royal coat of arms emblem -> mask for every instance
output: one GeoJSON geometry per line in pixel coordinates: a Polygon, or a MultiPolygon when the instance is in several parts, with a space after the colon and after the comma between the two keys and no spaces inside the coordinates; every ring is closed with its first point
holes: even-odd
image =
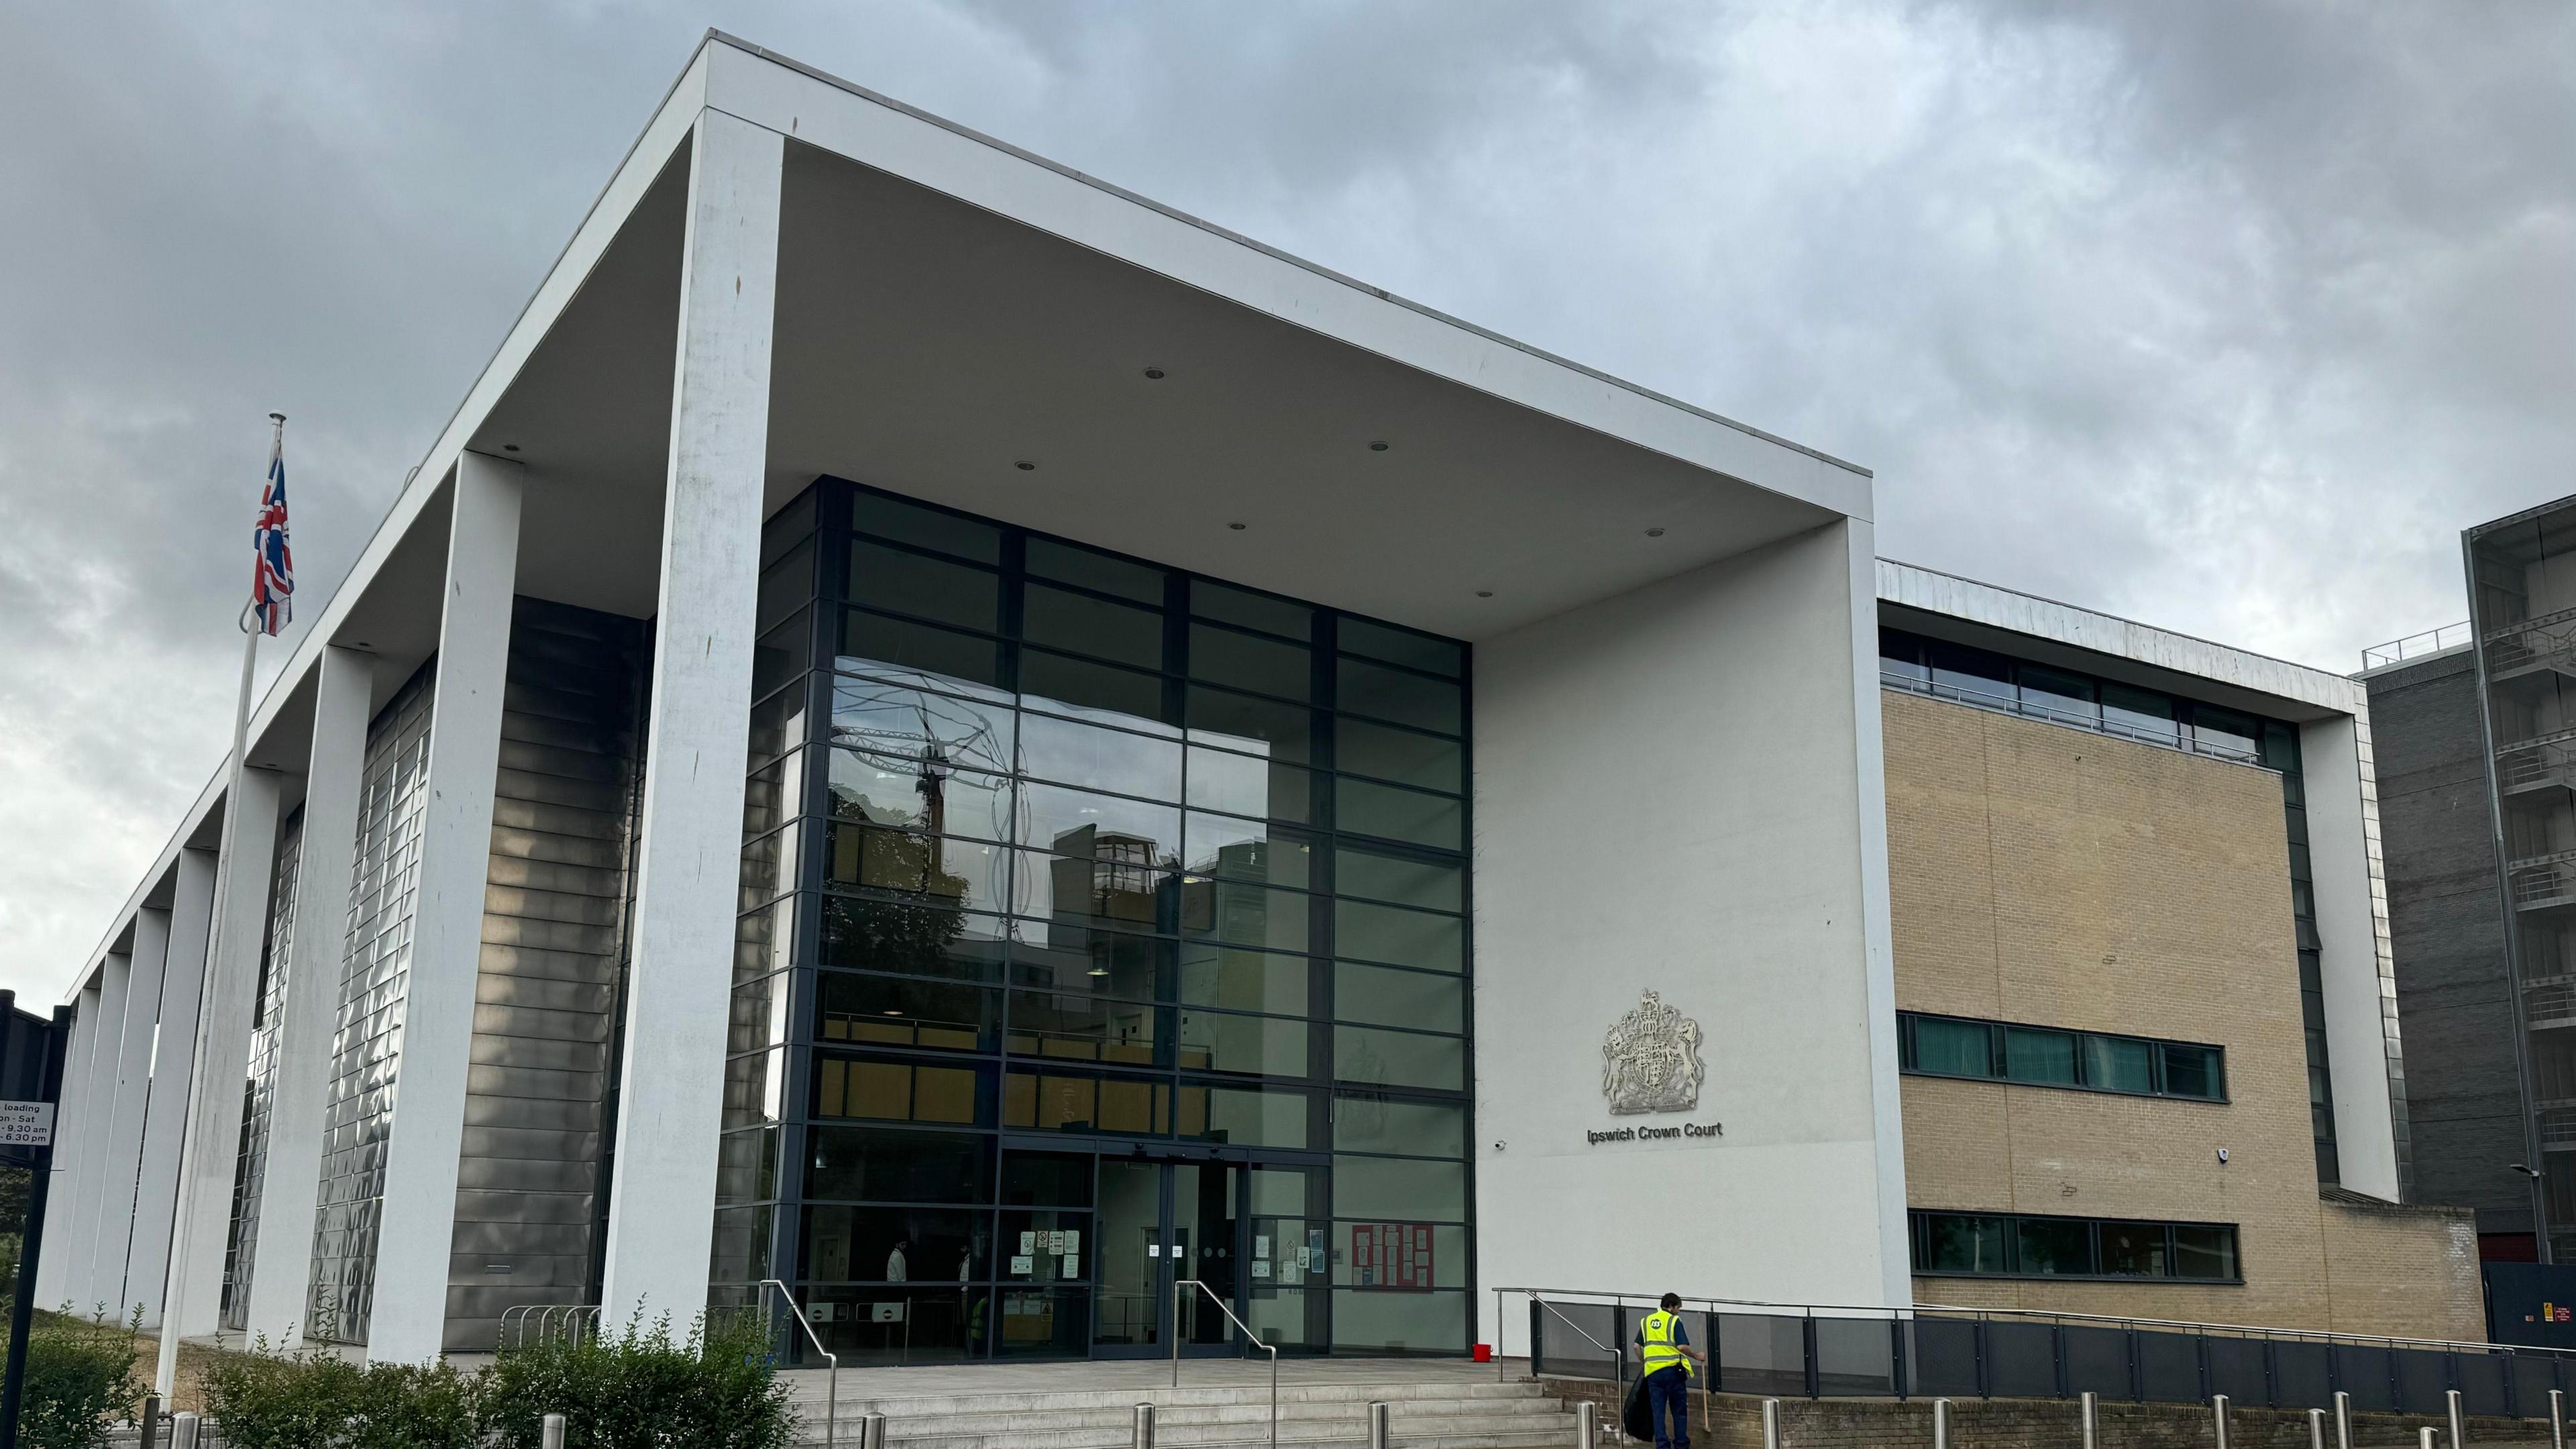
{"type": "Polygon", "coordinates": [[[1602,1089],[1613,1115],[1696,1110],[1705,1070],[1697,1051],[1702,1038],[1700,1027],[1650,989],[1643,992],[1639,1005],[1614,1024],[1604,1040],[1602,1089]]]}

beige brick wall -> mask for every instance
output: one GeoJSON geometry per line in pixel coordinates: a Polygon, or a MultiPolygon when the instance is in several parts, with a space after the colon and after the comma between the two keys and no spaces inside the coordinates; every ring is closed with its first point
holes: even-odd
{"type": "Polygon", "coordinates": [[[1896,989],[1901,1009],[2220,1044],[2225,1048],[2229,1102],[2205,1103],[1908,1076],[1902,1084],[1908,1194],[1913,1207],[2228,1222],[2239,1225],[2243,1285],[1916,1279],[1917,1301],[2458,1338],[2483,1338],[2473,1237],[2463,1217],[2443,1210],[2353,1208],[2320,1200],[2312,1147],[2283,809],[2278,777],[2260,770],[1893,691],[1883,696],[1896,989]]]}

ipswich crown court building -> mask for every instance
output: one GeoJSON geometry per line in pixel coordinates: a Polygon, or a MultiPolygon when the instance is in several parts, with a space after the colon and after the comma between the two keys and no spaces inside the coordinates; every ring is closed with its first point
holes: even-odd
{"type": "Polygon", "coordinates": [[[2473,1232],[2459,1213],[2409,1202],[2402,1057],[2388,967],[2365,700],[2350,681],[1875,558],[1867,471],[1465,325],[726,37],[709,35],[255,711],[238,786],[218,770],[82,968],[39,1301],[178,1312],[178,1332],[348,1342],[385,1361],[491,1348],[510,1308],[571,1303],[682,1319],[779,1279],[844,1359],[1157,1354],[1225,1338],[1187,1278],[1292,1352],[1517,1350],[1492,1289],[1534,1285],[1805,1304],[1969,1303],[2452,1338],[2478,1338],[2473,1232]]]}

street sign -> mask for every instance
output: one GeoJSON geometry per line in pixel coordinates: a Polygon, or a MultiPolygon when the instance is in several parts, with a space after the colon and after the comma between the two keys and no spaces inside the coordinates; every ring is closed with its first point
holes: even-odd
{"type": "Polygon", "coordinates": [[[55,1111],[55,1104],[49,1102],[0,1100],[0,1147],[48,1147],[52,1145],[55,1111]]]}

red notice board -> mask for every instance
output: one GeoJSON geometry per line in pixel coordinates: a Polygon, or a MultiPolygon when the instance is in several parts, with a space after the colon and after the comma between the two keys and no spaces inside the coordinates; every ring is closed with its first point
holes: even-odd
{"type": "Polygon", "coordinates": [[[1350,1250],[1351,1280],[1354,1287],[1384,1291],[1430,1292],[1434,1282],[1433,1227],[1427,1224],[1380,1223],[1350,1225],[1350,1250]]]}

